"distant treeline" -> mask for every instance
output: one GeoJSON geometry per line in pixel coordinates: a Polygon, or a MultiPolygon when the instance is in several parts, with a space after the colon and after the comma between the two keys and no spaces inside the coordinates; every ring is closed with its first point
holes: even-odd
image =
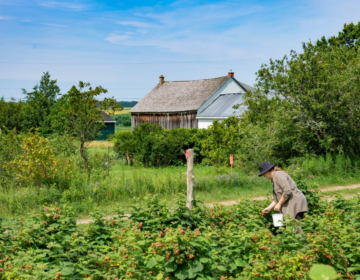
{"type": "Polygon", "coordinates": [[[127,108],[131,108],[135,106],[138,102],[139,101],[120,101],[118,102],[122,107],[127,108]]]}

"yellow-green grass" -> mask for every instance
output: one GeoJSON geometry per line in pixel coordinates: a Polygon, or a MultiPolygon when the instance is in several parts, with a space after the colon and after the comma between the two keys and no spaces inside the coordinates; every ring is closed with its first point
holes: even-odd
{"type": "Polygon", "coordinates": [[[323,196],[332,196],[341,195],[345,196],[350,195],[360,195],[360,187],[358,188],[347,189],[345,188],[340,190],[328,191],[322,191],[321,194],[323,196]]]}
{"type": "Polygon", "coordinates": [[[129,111],[133,108],[122,108],[124,109],[120,111],[115,113],[115,115],[129,114],[129,111]]]}
{"type": "Polygon", "coordinates": [[[93,149],[100,148],[110,148],[114,147],[114,142],[108,141],[93,141],[88,144],[88,147],[93,149]]]}
{"type": "Polygon", "coordinates": [[[131,131],[131,126],[116,126],[115,130],[117,131],[115,132],[124,131],[131,131]]]}
{"type": "MultiPolygon", "coordinates": [[[[144,197],[156,195],[169,206],[174,206],[175,201],[186,199],[187,166],[173,166],[157,168],[147,168],[140,166],[128,166],[125,159],[117,157],[112,147],[113,143],[106,141],[93,141],[90,147],[89,154],[92,159],[92,172],[89,182],[85,173],[74,170],[74,174],[69,188],[60,193],[53,185],[50,189],[36,187],[27,189],[12,188],[0,189],[0,217],[6,218],[25,215],[30,212],[37,211],[42,205],[52,203],[56,201],[63,204],[69,204],[73,207],[77,217],[89,217],[89,213],[96,208],[100,209],[104,215],[115,214],[118,208],[125,212],[131,212],[133,206],[142,206],[145,202],[144,197]]],[[[256,197],[271,196],[272,186],[269,180],[257,177],[256,170],[251,174],[246,174],[239,168],[234,167],[232,175],[230,167],[219,172],[215,167],[200,165],[194,165],[195,182],[194,186],[195,199],[205,202],[216,202],[230,200],[238,200],[256,197]]],[[[308,178],[304,181],[309,187],[339,185],[346,185],[360,183],[360,174],[343,175],[333,174],[328,176],[308,178]]],[[[357,194],[360,189],[345,190],[322,193],[322,197],[338,193],[347,194],[357,194]]],[[[78,161],[81,167],[82,161],[78,161]]]]}

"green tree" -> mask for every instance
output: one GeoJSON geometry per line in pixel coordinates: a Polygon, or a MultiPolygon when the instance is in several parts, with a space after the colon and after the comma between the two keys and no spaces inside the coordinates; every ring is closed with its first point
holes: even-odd
{"type": "Polygon", "coordinates": [[[230,117],[222,122],[214,121],[212,125],[208,129],[209,136],[203,140],[201,144],[201,154],[210,161],[210,163],[218,167],[221,165],[228,166],[229,162],[229,158],[230,154],[235,154],[238,150],[240,146],[241,141],[243,134],[240,128],[240,119],[235,117],[230,117]]]}
{"type": "Polygon", "coordinates": [[[87,152],[87,143],[95,139],[99,134],[99,130],[104,124],[102,121],[101,111],[109,109],[109,104],[112,104],[111,99],[107,98],[105,102],[99,101],[95,98],[101,94],[106,93],[108,91],[100,86],[93,89],[90,84],[80,81],[78,87],[74,86],[65,94],[62,97],[58,102],[58,107],[53,111],[56,112],[52,116],[53,127],[63,131],[67,131],[79,141],[79,152],[84,161],[84,165],[87,172],[89,172],[89,166],[87,152]]]}
{"type": "Polygon", "coordinates": [[[110,115],[114,115],[115,113],[120,111],[123,110],[123,106],[118,102],[113,98],[115,97],[109,98],[105,97],[101,103],[102,105],[103,110],[108,114],[110,115]]]}
{"type": "Polygon", "coordinates": [[[339,32],[338,36],[332,36],[329,38],[325,38],[324,36],[319,40],[316,42],[318,46],[326,47],[329,46],[345,46],[348,48],[353,48],[357,50],[360,46],[360,21],[356,24],[352,23],[348,24],[344,24],[344,26],[343,30],[339,32]]]}
{"type": "Polygon", "coordinates": [[[57,84],[57,80],[51,80],[49,72],[45,72],[41,78],[40,84],[35,85],[32,92],[28,92],[23,88],[23,94],[27,97],[25,98],[27,106],[25,111],[26,117],[23,123],[23,127],[27,129],[38,128],[39,133],[43,134],[47,134],[51,133],[51,125],[48,117],[50,114],[56,103],[56,99],[60,94],[60,89],[57,84]]]}
{"type": "Polygon", "coordinates": [[[18,131],[20,131],[22,127],[22,124],[24,120],[24,113],[26,106],[26,104],[20,101],[21,102],[17,102],[13,99],[7,103],[4,98],[0,98],[0,128],[5,127],[10,130],[15,128],[18,131]]]}
{"type": "Polygon", "coordinates": [[[245,103],[249,108],[244,117],[249,123],[262,125],[264,128],[276,122],[274,137],[281,140],[272,147],[280,157],[284,159],[309,153],[323,154],[330,152],[351,154],[359,153],[358,143],[360,139],[360,99],[358,98],[360,90],[360,55],[355,47],[359,33],[359,25],[346,26],[338,37],[332,37],[328,40],[322,39],[314,43],[303,43],[303,53],[291,51],[289,55],[280,60],[270,60],[269,65],[263,65],[257,73],[257,91],[253,93],[247,92],[245,103]]]}

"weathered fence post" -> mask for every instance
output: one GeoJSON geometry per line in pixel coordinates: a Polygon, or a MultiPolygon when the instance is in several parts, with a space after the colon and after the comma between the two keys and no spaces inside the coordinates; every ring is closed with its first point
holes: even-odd
{"type": "Polygon", "coordinates": [[[193,160],[194,162],[194,151],[193,149],[189,149],[188,151],[187,162],[187,207],[191,210],[193,209],[193,205],[194,195],[193,191],[194,181],[193,160]]]}

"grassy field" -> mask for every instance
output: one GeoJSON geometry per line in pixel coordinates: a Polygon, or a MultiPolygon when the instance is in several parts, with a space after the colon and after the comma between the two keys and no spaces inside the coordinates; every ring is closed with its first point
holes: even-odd
{"type": "MultiPolygon", "coordinates": [[[[124,108],[122,111],[118,112],[114,115],[111,115],[111,117],[115,118],[117,116],[126,116],[130,121],[131,117],[131,114],[128,112],[132,109],[130,108],[124,108]]],[[[127,126],[119,125],[119,123],[117,123],[116,128],[116,132],[123,131],[129,131],[131,130],[131,126],[127,126]]]]}
{"type": "Polygon", "coordinates": [[[131,126],[116,126],[115,130],[116,132],[123,131],[131,131],[131,126]]]}
{"type": "Polygon", "coordinates": [[[133,108],[124,108],[124,109],[120,111],[115,113],[115,115],[118,115],[129,114],[129,111],[133,108]]]}
{"type": "MultiPolygon", "coordinates": [[[[116,161],[112,166],[109,175],[101,184],[105,186],[110,186],[114,182],[118,182],[116,189],[121,189],[122,193],[117,201],[111,187],[108,191],[109,196],[112,192],[115,197],[105,204],[101,203],[97,205],[107,214],[114,213],[117,208],[121,208],[125,212],[134,206],[139,206],[143,205],[142,196],[149,196],[158,195],[160,199],[169,205],[180,198],[185,199],[186,195],[187,166],[173,166],[158,168],[149,168],[134,166],[127,166],[126,162],[116,161]]],[[[194,169],[195,179],[195,199],[205,202],[217,202],[227,200],[234,200],[262,196],[271,196],[272,192],[272,186],[270,181],[262,177],[257,177],[257,170],[252,174],[243,174],[241,170],[234,168],[232,174],[230,168],[224,169],[220,172],[212,166],[195,165],[194,169]]],[[[352,176],[341,176],[334,173],[332,176],[324,177],[310,177],[305,179],[306,184],[311,188],[315,188],[324,186],[347,185],[358,183],[360,182],[360,174],[355,174],[352,176]]],[[[336,191],[332,193],[336,194],[347,193],[355,194],[360,193],[360,188],[359,189],[336,191]]],[[[111,150],[103,148],[93,148],[91,152],[96,153],[112,152],[111,150]]]]}
{"type": "Polygon", "coordinates": [[[114,142],[108,141],[93,141],[88,144],[88,146],[89,148],[96,149],[100,148],[105,149],[114,147],[114,142]]]}
{"type": "MultiPolygon", "coordinates": [[[[160,200],[171,206],[180,199],[186,200],[187,166],[173,166],[158,168],[146,168],[139,166],[128,166],[125,160],[117,157],[112,149],[113,143],[105,141],[95,141],[90,144],[89,155],[92,159],[93,171],[89,181],[85,173],[78,171],[74,173],[69,188],[64,190],[58,190],[56,186],[46,187],[12,188],[0,189],[0,217],[7,218],[18,216],[25,216],[36,211],[42,206],[56,202],[71,205],[74,209],[77,217],[87,217],[95,209],[99,209],[105,214],[114,214],[118,208],[127,213],[133,206],[142,206],[144,197],[158,196],[160,200]]],[[[195,181],[195,199],[205,202],[215,202],[227,200],[235,200],[263,196],[272,196],[272,186],[270,181],[262,177],[257,177],[257,169],[251,174],[246,174],[240,169],[234,168],[232,174],[230,168],[218,170],[212,166],[194,165],[195,181]]],[[[360,183],[360,174],[353,174],[346,176],[334,173],[329,176],[314,176],[303,178],[306,184],[312,188],[336,185],[346,185],[360,183]]],[[[329,193],[325,195],[346,194],[358,194],[360,190],[360,189],[344,190],[329,193]]],[[[82,162],[78,161],[80,167],[82,162]]]]}

